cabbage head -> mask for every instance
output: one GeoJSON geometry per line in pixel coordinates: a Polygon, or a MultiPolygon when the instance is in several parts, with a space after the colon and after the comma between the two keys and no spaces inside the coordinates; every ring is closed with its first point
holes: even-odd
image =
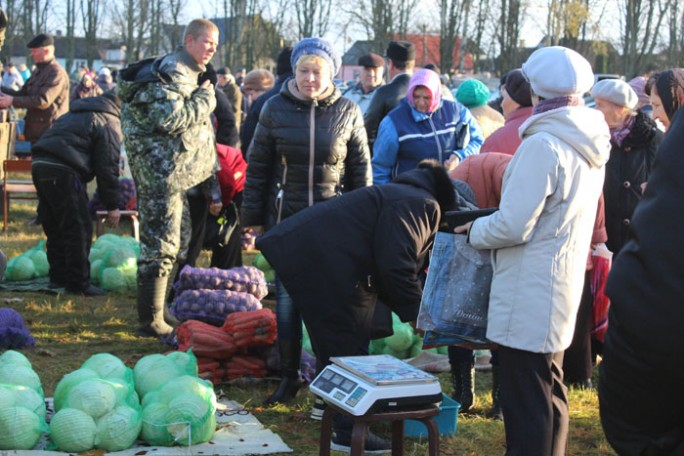
{"type": "Polygon", "coordinates": [[[63,451],[76,453],[87,451],[94,448],[95,437],[97,428],[93,419],[87,414],[79,410],[71,408],[64,408],[56,413],[53,417],[50,423],[50,435],[57,448],[63,451]]]}
{"type": "Polygon", "coordinates": [[[108,267],[102,271],[101,280],[102,287],[106,290],[111,291],[118,293],[125,293],[127,289],[127,283],[123,272],[117,268],[113,267],[108,267]]]}
{"type": "Polygon", "coordinates": [[[142,426],[142,418],[140,412],[130,407],[124,405],[117,408],[101,417],[97,422],[97,432],[95,438],[95,447],[109,451],[118,451],[127,449],[131,447],[139,436],[142,426]]]}
{"type": "Polygon", "coordinates": [[[126,379],[129,374],[129,368],[117,357],[108,353],[100,353],[93,355],[85,361],[81,367],[91,369],[97,373],[100,378],[107,379],[115,378],[126,379]]]}
{"type": "Polygon", "coordinates": [[[23,365],[9,364],[4,364],[0,370],[0,384],[20,385],[32,388],[42,396],[44,394],[40,379],[32,368],[23,365]]]}
{"type": "Polygon", "coordinates": [[[0,365],[5,364],[11,364],[22,365],[27,367],[32,368],[31,363],[27,357],[20,352],[13,350],[8,350],[0,355],[0,365]]]}
{"type": "Polygon", "coordinates": [[[98,378],[98,374],[91,369],[85,368],[81,368],[64,375],[57,385],[54,394],[54,400],[55,410],[60,411],[66,404],[68,395],[73,387],[79,383],[85,380],[98,378]]]}
{"type": "Polygon", "coordinates": [[[174,439],[167,429],[165,418],[168,411],[168,405],[158,403],[151,403],[144,408],[142,412],[142,423],[141,438],[150,445],[167,446],[173,445],[174,439]]]}
{"type": "Polygon", "coordinates": [[[67,397],[67,406],[84,412],[95,419],[100,417],[114,409],[116,402],[116,395],[113,387],[106,381],[98,378],[85,380],[79,383],[72,388],[67,397]]]}
{"type": "Polygon", "coordinates": [[[41,420],[35,413],[21,406],[17,406],[0,409],[0,450],[29,450],[36,446],[42,432],[41,420]]]}

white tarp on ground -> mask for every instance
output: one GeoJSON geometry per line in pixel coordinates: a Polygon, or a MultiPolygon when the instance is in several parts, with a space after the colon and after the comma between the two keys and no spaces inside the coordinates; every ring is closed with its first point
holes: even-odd
{"type": "MultiPolygon", "coordinates": [[[[262,455],[278,453],[290,453],[294,451],[286,445],[278,435],[267,429],[250,413],[243,409],[241,405],[229,400],[220,400],[217,415],[217,430],[213,439],[208,443],[186,447],[156,447],[137,445],[127,450],[118,452],[104,453],[109,456],[147,456],[200,455],[226,456],[262,455]]],[[[28,456],[60,456],[69,455],[69,453],[42,450],[18,451],[5,450],[0,452],[1,456],[17,455],[28,456]]]]}

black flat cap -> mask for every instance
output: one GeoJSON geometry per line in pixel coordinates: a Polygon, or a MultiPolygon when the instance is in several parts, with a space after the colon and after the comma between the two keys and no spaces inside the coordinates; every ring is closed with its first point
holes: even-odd
{"type": "Polygon", "coordinates": [[[52,35],[44,33],[36,35],[33,39],[28,42],[27,47],[31,49],[36,48],[46,47],[47,46],[54,45],[54,40],[52,35]]]}
{"type": "Polygon", "coordinates": [[[373,53],[369,53],[362,56],[358,59],[358,65],[365,67],[383,67],[385,62],[383,58],[377,54],[373,53]]]}
{"type": "Polygon", "coordinates": [[[415,47],[412,42],[404,41],[391,41],[388,46],[386,53],[386,57],[390,58],[392,60],[400,62],[405,62],[415,60],[415,47]]]}
{"type": "Polygon", "coordinates": [[[217,70],[216,69],[216,74],[219,75],[225,75],[230,74],[230,73],[226,67],[222,67],[217,70]]]}

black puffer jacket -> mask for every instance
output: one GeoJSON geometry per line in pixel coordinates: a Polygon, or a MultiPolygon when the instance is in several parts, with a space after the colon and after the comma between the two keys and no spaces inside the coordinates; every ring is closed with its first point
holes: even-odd
{"type": "Polygon", "coordinates": [[[419,276],[424,268],[433,239],[438,229],[443,211],[453,209],[455,202],[454,188],[445,171],[436,163],[423,164],[417,169],[401,174],[390,184],[374,186],[355,191],[300,212],[257,239],[257,248],[261,250],[275,270],[301,312],[316,348],[319,361],[325,362],[329,356],[356,355],[368,341],[375,304],[378,295],[404,321],[414,321],[418,314],[422,292],[419,276]]]}
{"type": "Polygon", "coordinates": [[[613,252],[617,254],[628,239],[632,215],[642,196],[641,184],[648,180],[654,163],[658,147],[664,135],[658,130],[654,121],[643,112],[639,111],[632,129],[620,146],[613,142],[609,160],[606,165],[606,175],[604,185],[605,211],[605,223],[608,237],[607,246],[613,252]]]}
{"type": "Polygon", "coordinates": [[[120,123],[120,107],[118,98],[106,95],[76,100],[71,105],[71,111],[57,119],[51,128],[45,132],[32,148],[33,164],[66,165],[75,171],[84,183],[96,178],[100,197],[108,210],[117,208],[119,203],[119,189],[118,182],[122,135],[120,123]]]}
{"type": "Polygon", "coordinates": [[[342,97],[336,87],[330,96],[316,103],[302,100],[295,95],[294,78],[284,84],[279,95],[268,100],[262,111],[248,155],[248,166],[242,208],[242,226],[262,225],[268,228],[298,211],[346,192],[373,184],[369,151],[361,112],[356,104],[342,97]]]}

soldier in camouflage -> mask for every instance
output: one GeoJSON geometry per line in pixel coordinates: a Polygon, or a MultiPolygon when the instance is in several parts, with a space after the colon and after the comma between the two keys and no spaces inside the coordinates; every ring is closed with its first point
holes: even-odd
{"type": "Polygon", "coordinates": [[[118,90],[123,102],[121,117],[125,145],[136,186],[141,226],[141,252],[138,262],[138,291],[137,302],[140,325],[136,335],[154,337],[170,334],[173,328],[164,319],[165,303],[176,268],[177,260],[182,258],[187,248],[190,233],[181,233],[191,228],[184,192],[211,177],[217,164],[214,135],[210,115],[215,107],[214,87],[207,81],[198,87],[198,78],[215,52],[218,44],[218,29],[211,21],[196,18],[187,26],[184,36],[184,47],[175,52],[155,60],[139,62],[122,70],[118,90]]]}

